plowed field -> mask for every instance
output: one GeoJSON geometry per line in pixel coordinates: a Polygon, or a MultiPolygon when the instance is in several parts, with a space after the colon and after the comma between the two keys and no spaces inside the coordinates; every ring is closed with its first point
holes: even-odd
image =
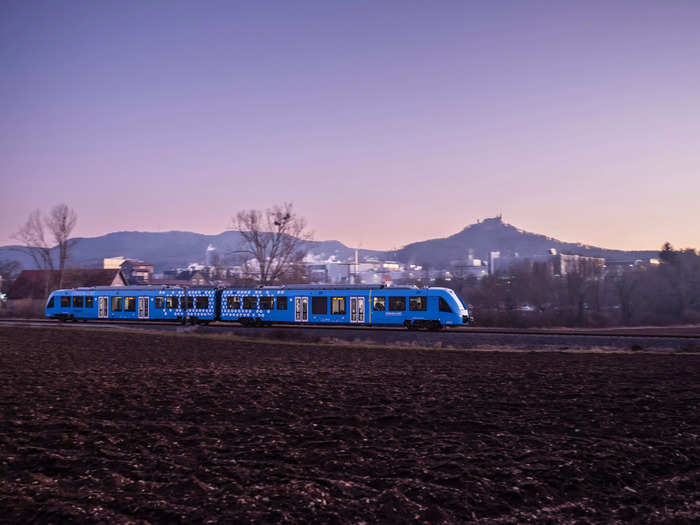
{"type": "Polygon", "coordinates": [[[685,354],[514,353],[362,348],[235,341],[225,337],[49,328],[0,328],[0,522],[191,522],[221,521],[353,523],[391,521],[521,523],[526,521],[696,523],[700,517],[700,355],[685,354]]]}

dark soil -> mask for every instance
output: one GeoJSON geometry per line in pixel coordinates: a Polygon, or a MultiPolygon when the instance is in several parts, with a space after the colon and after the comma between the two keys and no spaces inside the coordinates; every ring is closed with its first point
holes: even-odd
{"type": "Polygon", "coordinates": [[[358,348],[237,342],[225,337],[46,328],[0,328],[0,522],[235,522],[453,522],[520,523],[529,521],[583,523],[598,522],[697,523],[700,517],[700,356],[691,354],[596,354],[475,352],[358,348]]]}

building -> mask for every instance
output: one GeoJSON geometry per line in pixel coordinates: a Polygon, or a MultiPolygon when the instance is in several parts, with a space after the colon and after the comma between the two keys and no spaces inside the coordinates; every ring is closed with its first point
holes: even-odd
{"type": "Polygon", "coordinates": [[[500,256],[501,256],[500,251],[491,251],[489,254],[489,274],[492,275],[496,273],[497,269],[497,263],[499,262],[500,256]]]}
{"type": "MultiPolygon", "coordinates": [[[[489,274],[489,270],[485,261],[474,256],[474,249],[469,247],[466,259],[459,259],[450,261],[450,267],[453,271],[451,272],[455,278],[463,279],[473,277],[480,279],[489,274]]],[[[494,254],[498,254],[498,252],[491,252],[491,257],[494,254]]]]}
{"type": "Polygon", "coordinates": [[[131,275],[129,281],[134,284],[139,283],[148,284],[152,278],[154,273],[154,265],[148,262],[136,260],[131,260],[131,275]]]}
{"type": "Polygon", "coordinates": [[[190,285],[194,286],[198,286],[211,285],[211,282],[204,272],[200,271],[195,271],[192,275],[189,280],[190,285]]]}
{"type": "Polygon", "coordinates": [[[629,259],[607,260],[605,262],[605,275],[615,275],[619,276],[630,270],[646,269],[660,265],[660,259],[652,258],[647,260],[637,259],[629,259]]]}
{"type": "MultiPolygon", "coordinates": [[[[480,279],[485,276],[489,274],[488,268],[484,265],[478,264],[454,264],[454,276],[457,278],[465,278],[474,277],[480,279]]],[[[481,261],[476,259],[475,261],[481,261]]]]}
{"type": "Polygon", "coordinates": [[[572,254],[556,254],[552,256],[552,271],[554,275],[559,275],[563,276],[575,273],[581,274],[585,278],[589,278],[600,275],[605,265],[605,259],[593,257],[583,256],[572,254]]]}
{"type": "MultiPolygon", "coordinates": [[[[43,270],[23,270],[9,288],[7,296],[7,303],[8,313],[15,315],[24,315],[39,316],[43,314],[45,303],[49,293],[59,287],[59,271],[43,270]]],[[[67,289],[80,287],[103,286],[123,286],[128,283],[120,269],[64,269],[61,288],[67,289]]]]}
{"type": "Polygon", "coordinates": [[[205,253],[205,265],[208,267],[213,267],[218,265],[220,261],[220,258],[215,247],[211,244],[209,244],[205,253]]]}
{"type": "Polygon", "coordinates": [[[147,284],[152,280],[154,272],[154,264],[137,259],[131,259],[118,256],[119,257],[103,258],[103,269],[121,269],[126,279],[129,284],[147,284]]]}
{"type": "Polygon", "coordinates": [[[103,259],[103,269],[121,269],[122,265],[129,259],[127,259],[121,256],[116,257],[106,258],[103,259]]]}
{"type": "Polygon", "coordinates": [[[185,286],[209,286],[213,284],[204,271],[198,270],[169,270],[164,273],[164,279],[153,279],[150,284],[158,285],[185,286]]]}
{"type": "Polygon", "coordinates": [[[312,283],[329,283],[329,274],[327,266],[324,264],[309,264],[306,268],[309,280],[312,283]]]}
{"type": "Polygon", "coordinates": [[[498,272],[507,271],[515,267],[526,265],[531,267],[534,263],[545,264],[549,273],[555,276],[565,276],[569,274],[580,274],[585,278],[590,278],[602,275],[606,262],[604,258],[559,253],[554,249],[550,249],[548,253],[528,256],[520,256],[516,253],[511,256],[504,256],[497,252],[491,252],[490,259],[489,273],[493,275],[498,272]]]}

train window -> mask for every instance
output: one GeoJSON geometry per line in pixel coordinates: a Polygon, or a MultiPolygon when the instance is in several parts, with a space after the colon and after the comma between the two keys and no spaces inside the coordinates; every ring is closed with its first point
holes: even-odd
{"type": "Polygon", "coordinates": [[[272,309],[274,306],[274,297],[261,297],[260,300],[260,308],[263,309],[272,309]]]}
{"type": "Polygon", "coordinates": [[[444,298],[440,297],[439,298],[439,310],[440,312],[444,312],[453,313],[452,309],[451,308],[444,298]]]}
{"type": "Polygon", "coordinates": [[[122,311],[122,297],[116,296],[112,296],[111,299],[111,311],[115,312],[119,312],[122,311]]]}
{"type": "Polygon", "coordinates": [[[280,310],[287,310],[288,306],[288,302],[287,297],[283,296],[279,296],[281,297],[277,297],[277,309],[280,310]]]}
{"type": "Polygon", "coordinates": [[[256,309],[257,307],[257,297],[253,296],[247,296],[243,298],[243,309],[256,309]]]}
{"type": "Polygon", "coordinates": [[[200,309],[208,309],[209,298],[206,296],[197,296],[195,302],[195,308],[200,309]]]}
{"type": "Polygon", "coordinates": [[[336,315],[344,315],[346,312],[346,297],[331,297],[331,314],[336,315]]]}
{"type": "Polygon", "coordinates": [[[51,296],[48,302],[47,307],[48,308],[53,308],[54,306],[54,298],[55,297],[51,296]]]}
{"type": "Polygon", "coordinates": [[[241,301],[240,297],[236,296],[228,296],[227,299],[227,308],[230,309],[240,309],[241,307],[241,301]]]}
{"type": "Polygon", "coordinates": [[[385,311],[386,307],[386,297],[374,297],[373,300],[373,310],[376,311],[385,311]]]}
{"type": "Polygon", "coordinates": [[[393,297],[389,297],[389,311],[404,311],[406,308],[406,297],[400,296],[393,297]]]}
{"type": "Polygon", "coordinates": [[[414,297],[409,297],[409,310],[414,311],[427,311],[427,302],[426,297],[422,296],[418,296],[414,297]]]}
{"type": "Polygon", "coordinates": [[[135,297],[125,297],[124,300],[124,311],[129,312],[135,312],[136,310],[136,301],[135,297]]]}
{"type": "Polygon", "coordinates": [[[70,296],[61,296],[60,299],[60,306],[63,307],[70,307],[70,296]]]}
{"type": "Polygon", "coordinates": [[[154,298],[154,307],[158,309],[162,309],[164,305],[164,297],[160,296],[158,296],[154,298]]]}
{"type": "Polygon", "coordinates": [[[88,308],[93,308],[94,306],[94,298],[90,296],[86,296],[88,297],[85,297],[85,307],[88,308]]]}
{"type": "Polygon", "coordinates": [[[194,305],[194,298],[191,296],[181,296],[180,299],[180,308],[185,309],[193,309],[194,305]]]}
{"type": "Polygon", "coordinates": [[[178,308],[178,298],[175,296],[169,296],[167,297],[166,298],[166,308],[174,309],[178,308]]]}
{"type": "Polygon", "coordinates": [[[83,306],[83,296],[73,296],[73,308],[82,308],[83,306]]]}
{"type": "Polygon", "coordinates": [[[327,314],[327,304],[328,302],[326,297],[312,297],[312,314],[327,314]]]}

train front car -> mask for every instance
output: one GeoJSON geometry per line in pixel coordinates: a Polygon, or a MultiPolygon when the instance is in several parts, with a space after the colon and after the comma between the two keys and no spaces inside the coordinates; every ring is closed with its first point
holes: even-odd
{"type": "Polygon", "coordinates": [[[75,314],[72,303],[72,290],[55,290],[50,294],[45,307],[45,317],[53,319],[66,320],[75,318],[75,314]]]}
{"type": "Polygon", "coordinates": [[[85,321],[97,318],[99,309],[95,289],[95,287],[86,288],[66,289],[55,290],[50,294],[45,307],[45,317],[65,321],[85,321]]]}
{"type": "Polygon", "coordinates": [[[467,307],[456,293],[452,289],[448,288],[435,287],[429,289],[433,295],[437,297],[437,312],[440,323],[444,326],[461,326],[469,324],[471,320],[471,316],[467,307]]]}
{"type": "Polygon", "coordinates": [[[459,326],[469,323],[469,313],[455,292],[446,288],[420,288],[413,286],[388,287],[377,285],[288,285],[251,288],[229,288],[222,290],[220,297],[220,320],[225,321],[234,321],[248,326],[275,323],[391,326],[404,326],[411,329],[438,329],[448,326],[459,326]]]}

